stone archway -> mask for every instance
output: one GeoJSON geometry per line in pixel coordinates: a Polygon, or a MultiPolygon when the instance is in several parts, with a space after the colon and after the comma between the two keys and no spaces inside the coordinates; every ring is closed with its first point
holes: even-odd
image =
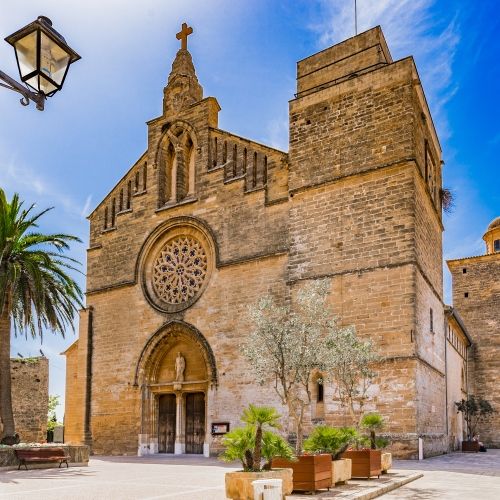
{"type": "Polygon", "coordinates": [[[201,333],[191,325],[180,321],[171,321],[151,336],[140,355],[136,369],[134,384],[141,387],[141,432],[139,436],[139,454],[162,453],[184,453],[209,454],[209,437],[207,417],[207,407],[210,394],[216,389],[217,377],[214,356],[208,343],[201,333]]]}

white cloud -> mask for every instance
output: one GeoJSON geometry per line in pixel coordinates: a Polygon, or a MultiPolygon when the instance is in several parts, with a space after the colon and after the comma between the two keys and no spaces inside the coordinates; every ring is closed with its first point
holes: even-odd
{"type": "MultiPolygon", "coordinates": [[[[445,105],[457,90],[457,85],[452,83],[452,70],[456,49],[460,40],[458,24],[455,17],[444,24],[431,12],[436,0],[358,0],[358,34],[377,25],[381,25],[394,58],[396,59],[413,55],[415,59],[440,137],[446,139],[450,133],[444,109],[445,105]]],[[[331,0],[321,0],[321,21],[310,26],[318,35],[318,44],[320,48],[337,43],[354,35],[354,2],[331,0]]]]}
{"type": "Polygon", "coordinates": [[[26,203],[33,202],[39,204],[42,202],[47,203],[51,206],[61,207],[67,215],[82,219],[90,206],[91,196],[88,196],[84,205],[73,199],[56,188],[55,183],[50,181],[46,176],[42,177],[31,168],[18,164],[15,158],[11,158],[0,162],[0,186],[10,194],[16,192],[21,195],[21,199],[25,199],[26,203]]]}

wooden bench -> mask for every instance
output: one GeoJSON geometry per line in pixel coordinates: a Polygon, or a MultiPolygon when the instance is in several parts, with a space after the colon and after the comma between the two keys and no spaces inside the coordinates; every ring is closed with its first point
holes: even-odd
{"type": "Polygon", "coordinates": [[[48,463],[46,462],[55,462],[59,461],[59,469],[64,462],[68,468],[68,456],[62,447],[42,447],[38,448],[34,448],[24,449],[18,448],[14,450],[19,461],[18,471],[23,464],[27,471],[27,462],[33,463],[40,462],[48,463]]]}

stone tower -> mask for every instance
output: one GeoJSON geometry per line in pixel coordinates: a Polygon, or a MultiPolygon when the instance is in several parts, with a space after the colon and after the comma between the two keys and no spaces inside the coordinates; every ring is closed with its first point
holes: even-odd
{"type": "Polygon", "coordinates": [[[452,275],[453,293],[453,304],[462,317],[473,340],[471,367],[469,378],[470,392],[489,400],[497,411],[492,421],[479,430],[481,440],[488,446],[500,447],[500,391],[498,387],[500,380],[500,359],[499,355],[500,335],[500,217],[496,217],[489,225],[483,237],[486,245],[486,251],[484,255],[455,259],[447,261],[448,267],[452,275]]]}
{"type": "Polygon", "coordinates": [[[383,360],[379,368],[379,380],[374,392],[374,408],[385,416],[393,439],[400,442],[402,455],[415,456],[418,435],[423,438],[426,456],[446,449],[444,392],[445,382],[444,350],[445,346],[442,286],[441,149],[413,58],[393,61],[380,26],[297,62],[297,97],[290,102],[289,190],[291,199],[289,227],[289,281],[295,286],[306,280],[331,277],[335,309],[345,324],[355,325],[359,336],[372,339],[383,360]]]}

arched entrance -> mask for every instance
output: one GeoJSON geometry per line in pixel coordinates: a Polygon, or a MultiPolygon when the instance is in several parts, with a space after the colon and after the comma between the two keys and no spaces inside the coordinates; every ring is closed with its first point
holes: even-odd
{"type": "Polygon", "coordinates": [[[137,365],[134,384],[141,387],[141,432],[139,436],[139,454],[161,453],[190,454],[209,454],[207,407],[211,392],[215,389],[217,380],[214,356],[206,340],[199,331],[192,326],[181,321],[173,321],[166,324],[149,339],[141,354],[137,365]]]}

